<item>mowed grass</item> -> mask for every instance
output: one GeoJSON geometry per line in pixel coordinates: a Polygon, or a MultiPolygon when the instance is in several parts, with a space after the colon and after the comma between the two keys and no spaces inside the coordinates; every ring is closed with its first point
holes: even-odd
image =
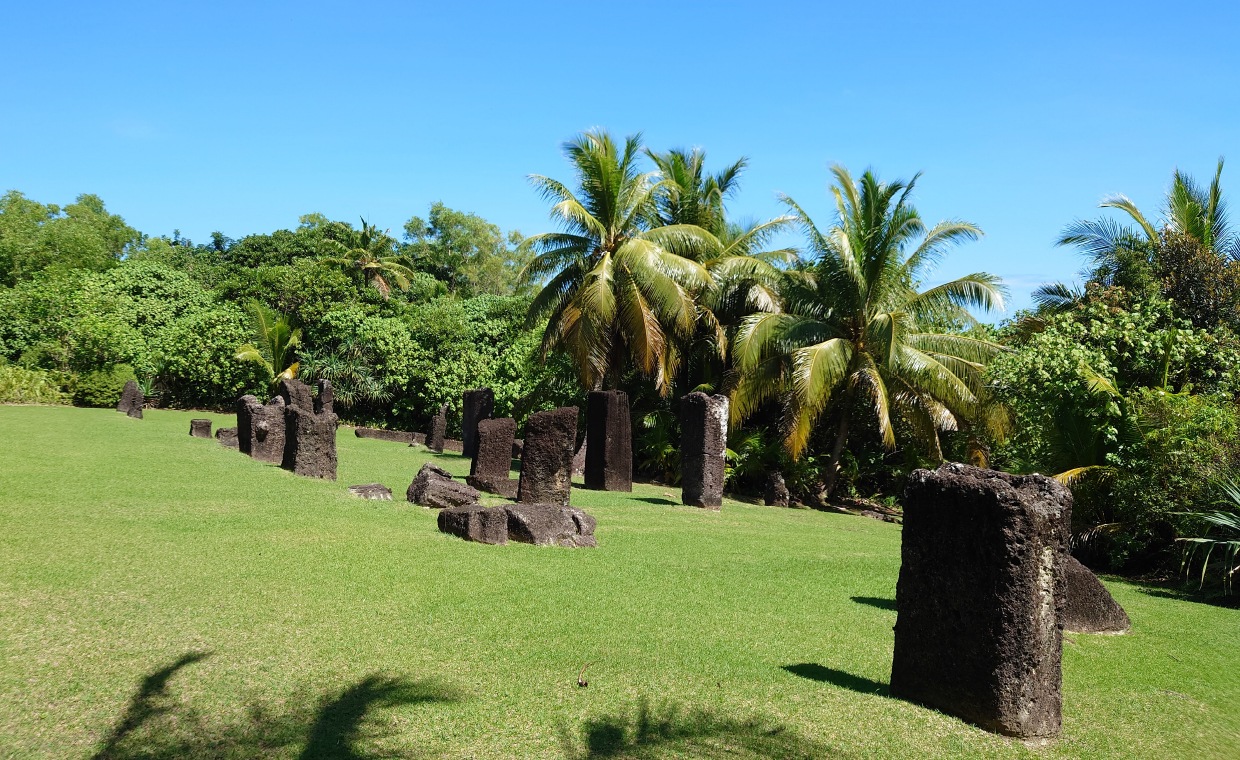
{"type": "MultiPolygon", "coordinates": [[[[1049,747],[1028,747],[887,695],[901,528],[862,518],[728,502],[718,514],[681,506],[676,489],[638,484],[631,496],[574,490],[573,503],[598,516],[598,550],[476,545],[437,532],[434,512],[403,501],[404,491],[429,452],[339,431],[339,481],[308,481],[187,433],[192,416],[210,416],[218,426],[235,424],[232,416],[149,410],[140,422],[108,410],[0,406],[0,754],[9,757],[419,757],[452,758],[598,757],[859,758],[1240,758],[1240,611],[1156,596],[1125,582],[1107,582],[1134,622],[1130,636],[1072,635],[1064,650],[1064,737],[1049,747]],[[375,481],[391,486],[397,501],[372,503],[349,496],[346,485],[375,481]],[[588,661],[587,688],[577,687],[578,670],[588,661]]],[[[468,461],[450,453],[434,459],[455,473],[467,473],[468,461]]]]}

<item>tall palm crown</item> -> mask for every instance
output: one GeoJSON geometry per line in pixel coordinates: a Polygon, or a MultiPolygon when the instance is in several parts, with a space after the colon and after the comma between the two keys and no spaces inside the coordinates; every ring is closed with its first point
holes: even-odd
{"type": "Polygon", "coordinates": [[[675,149],[662,153],[649,150],[644,151],[657,166],[663,182],[662,192],[657,196],[656,213],[660,225],[691,224],[698,226],[718,236],[725,230],[726,222],[723,204],[725,199],[738,190],[740,176],[748,165],[748,159],[743,157],[715,174],[708,173],[705,166],[706,154],[701,148],[691,150],[675,149]]]}
{"type": "Polygon", "coordinates": [[[835,404],[840,418],[827,475],[826,494],[831,492],[840,456],[848,436],[849,411],[860,398],[874,414],[884,445],[894,447],[893,411],[906,420],[934,454],[939,454],[938,431],[954,429],[976,411],[985,363],[1002,348],[988,341],[930,331],[929,325],[951,322],[973,323],[967,308],[1002,308],[1004,289],[997,277],[981,272],[919,292],[918,285],[951,246],[983,234],[973,223],[946,220],[928,229],[909,200],[917,177],[909,182],[882,183],[868,171],[856,182],[843,166],[832,166],[838,223],[823,234],[797,202],[784,198],[807,237],[810,251],[818,258],[808,270],[788,272],[784,287],[784,312],[754,314],[744,320],[733,351],[743,376],[733,394],[734,418],[742,420],[766,402],[781,399],[784,405],[785,445],[791,455],[799,456],[806,447],[816,420],[835,404]]]}
{"type": "Polygon", "coordinates": [[[526,282],[550,277],[530,306],[529,322],[548,320],[542,345],[543,357],[554,350],[563,350],[573,359],[585,388],[614,387],[630,364],[652,379],[662,392],[670,392],[669,378],[675,373],[676,353],[668,350],[669,336],[688,334],[693,328],[695,311],[693,291],[710,283],[706,269],[686,254],[710,243],[711,235],[692,223],[657,226],[656,197],[662,186],[655,173],[642,173],[637,166],[641,148],[641,135],[629,136],[620,148],[605,130],[589,131],[564,144],[563,151],[574,171],[577,190],[539,174],[529,178],[544,198],[552,202],[551,218],[560,223],[564,231],[533,236],[524,243],[537,253],[522,273],[526,282]]]}
{"type": "Polygon", "coordinates": [[[327,261],[346,267],[359,269],[362,273],[365,283],[376,288],[385,300],[389,298],[393,284],[402,290],[407,290],[414,273],[403,261],[401,257],[392,255],[397,242],[385,232],[379,232],[376,225],[367,224],[363,218],[361,230],[350,230],[344,224],[338,226],[344,229],[339,239],[327,238],[323,244],[337,255],[327,261]]]}

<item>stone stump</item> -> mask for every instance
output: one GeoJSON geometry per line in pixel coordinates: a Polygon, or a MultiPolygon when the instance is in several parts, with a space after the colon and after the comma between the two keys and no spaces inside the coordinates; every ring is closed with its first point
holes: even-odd
{"type": "Polygon", "coordinates": [[[143,419],[143,413],[144,397],[135,380],[128,380],[125,385],[119,402],[117,406],[117,411],[125,413],[132,418],[143,419]]]}
{"type": "Polygon", "coordinates": [[[939,709],[994,732],[1022,738],[1055,737],[1061,730],[1061,671],[1064,571],[1072,499],[1070,491],[1056,480],[1038,475],[1017,476],[949,462],[934,471],[916,470],[908,479],[905,492],[901,566],[897,589],[897,617],[890,689],[893,695],[939,709]]]}
{"type": "Polygon", "coordinates": [[[463,456],[472,458],[476,450],[477,426],[482,420],[492,418],[494,406],[494,391],[489,388],[467,390],[463,394],[462,429],[463,456]]]}
{"type": "Polygon", "coordinates": [[[471,486],[454,481],[450,473],[430,462],[425,462],[407,490],[406,495],[408,501],[425,507],[443,509],[475,504],[479,498],[479,492],[471,486]]]}
{"type": "Polygon", "coordinates": [[[622,492],[632,492],[632,456],[631,423],[628,397],[624,391],[593,391],[588,395],[586,440],[588,444],[584,470],[584,484],[587,489],[622,492]]]}
{"type": "Polygon", "coordinates": [[[285,402],[281,396],[276,396],[265,405],[261,404],[256,397],[247,394],[237,401],[238,438],[239,450],[257,460],[278,464],[282,462],[285,443],[285,402]]]}
{"type": "Polygon", "coordinates": [[[282,388],[289,389],[285,411],[285,442],[281,467],[303,476],[335,480],[337,463],[336,442],[337,415],[331,412],[330,385],[327,381],[320,381],[320,389],[330,394],[326,403],[310,397],[308,387],[297,380],[282,382],[282,388]],[[297,386],[307,391],[301,395],[297,386]],[[316,407],[322,410],[316,413],[316,407]]]}
{"type": "Polygon", "coordinates": [[[1065,594],[1064,612],[1062,620],[1064,631],[1076,633],[1104,633],[1113,634],[1124,633],[1131,629],[1131,623],[1125,611],[1114,599],[1093,572],[1069,555],[1064,562],[1065,594]]]}
{"type": "Polygon", "coordinates": [[[432,451],[436,453],[443,453],[447,422],[447,414],[448,404],[444,403],[441,406],[438,414],[432,419],[430,427],[425,440],[425,445],[432,451]]]}
{"type": "Polygon", "coordinates": [[[193,437],[208,438],[212,437],[212,421],[209,419],[192,419],[191,424],[190,435],[193,437]]]}
{"type": "Polygon", "coordinates": [[[790,493],[786,486],[782,473],[776,472],[771,472],[768,477],[765,489],[764,498],[765,505],[770,506],[789,507],[791,502],[790,493]]]}
{"type": "Polygon", "coordinates": [[[524,503],[542,503],[565,506],[569,504],[573,448],[576,438],[577,407],[566,407],[536,413],[530,416],[526,424],[521,472],[517,499],[524,503]]]}
{"type": "Polygon", "coordinates": [[[594,517],[577,508],[546,504],[515,504],[506,506],[508,540],[542,546],[583,547],[598,547],[594,533],[597,522],[594,517]]]}
{"type": "Polygon", "coordinates": [[[477,426],[477,436],[470,474],[466,482],[477,490],[512,498],[516,497],[519,481],[509,477],[516,424],[512,418],[481,420],[477,426]]]}
{"type": "Polygon", "coordinates": [[[228,448],[239,449],[238,428],[234,427],[216,429],[215,436],[220,444],[228,448]]]}
{"type": "Polygon", "coordinates": [[[726,396],[694,392],[682,397],[680,419],[682,434],[681,448],[682,500],[684,504],[717,510],[721,508],[725,471],[724,455],[726,448],[729,402],[726,396]]]}

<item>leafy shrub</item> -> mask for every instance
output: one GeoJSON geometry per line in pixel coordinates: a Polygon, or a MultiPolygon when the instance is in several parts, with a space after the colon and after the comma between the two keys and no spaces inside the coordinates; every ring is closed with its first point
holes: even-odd
{"type": "Polygon", "coordinates": [[[46,372],[5,365],[0,367],[0,403],[23,404],[68,404],[69,396],[61,391],[59,387],[46,372]]]}
{"type": "Polygon", "coordinates": [[[237,398],[247,392],[262,396],[269,393],[267,370],[256,364],[235,359],[238,348],[252,338],[246,316],[240,308],[229,305],[195,313],[178,321],[165,335],[160,347],[161,379],[169,395],[170,402],[175,405],[219,408],[232,406],[237,398]]]}
{"type": "Polygon", "coordinates": [[[73,398],[75,404],[79,406],[98,407],[115,407],[119,401],[125,385],[128,381],[137,379],[132,365],[120,364],[109,368],[92,372],[79,376],[74,385],[73,398]]]}

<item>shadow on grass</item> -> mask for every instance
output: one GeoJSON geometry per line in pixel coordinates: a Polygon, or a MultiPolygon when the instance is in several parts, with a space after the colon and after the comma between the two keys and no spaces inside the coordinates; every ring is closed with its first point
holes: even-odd
{"type": "Polygon", "coordinates": [[[799,664],[781,666],[781,669],[799,677],[823,683],[828,683],[863,694],[877,694],[883,696],[890,696],[889,685],[843,671],[826,667],[816,663],[801,663],[799,664]]]}
{"type": "Polygon", "coordinates": [[[851,600],[857,603],[867,605],[881,609],[891,611],[897,611],[896,601],[892,599],[874,597],[856,596],[852,596],[851,600]]]}
{"type": "Polygon", "coordinates": [[[117,725],[91,760],[165,760],[197,758],[262,758],[276,754],[287,756],[287,749],[301,746],[299,760],[357,760],[395,756],[371,754],[358,747],[359,743],[381,740],[384,734],[368,718],[372,711],[425,703],[456,701],[456,691],[441,684],[373,674],[339,691],[308,699],[304,696],[290,700],[291,706],[275,715],[262,705],[251,705],[244,720],[232,723],[207,718],[169,693],[169,679],[183,668],[209,656],[205,653],[190,653],[145,677],[117,725]]]}
{"type": "Polygon", "coordinates": [[[682,712],[676,705],[667,705],[655,711],[644,698],[632,713],[608,715],[584,722],[579,738],[562,731],[561,743],[566,757],[581,760],[601,758],[631,759],[660,758],[673,755],[707,759],[751,760],[799,758],[821,760],[850,757],[764,718],[739,719],[719,716],[707,711],[682,712]]]}
{"type": "Polygon", "coordinates": [[[631,500],[662,505],[678,505],[678,502],[662,497],[633,497],[631,500]]]}
{"type": "Polygon", "coordinates": [[[1240,594],[1227,594],[1216,588],[1208,588],[1201,589],[1191,584],[1185,585],[1165,583],[1151,586],[1138,586],[1137,591],[1146,595],[1160,598],[1204,604],[1227,608],[1240,608],[1240,594]]]}

